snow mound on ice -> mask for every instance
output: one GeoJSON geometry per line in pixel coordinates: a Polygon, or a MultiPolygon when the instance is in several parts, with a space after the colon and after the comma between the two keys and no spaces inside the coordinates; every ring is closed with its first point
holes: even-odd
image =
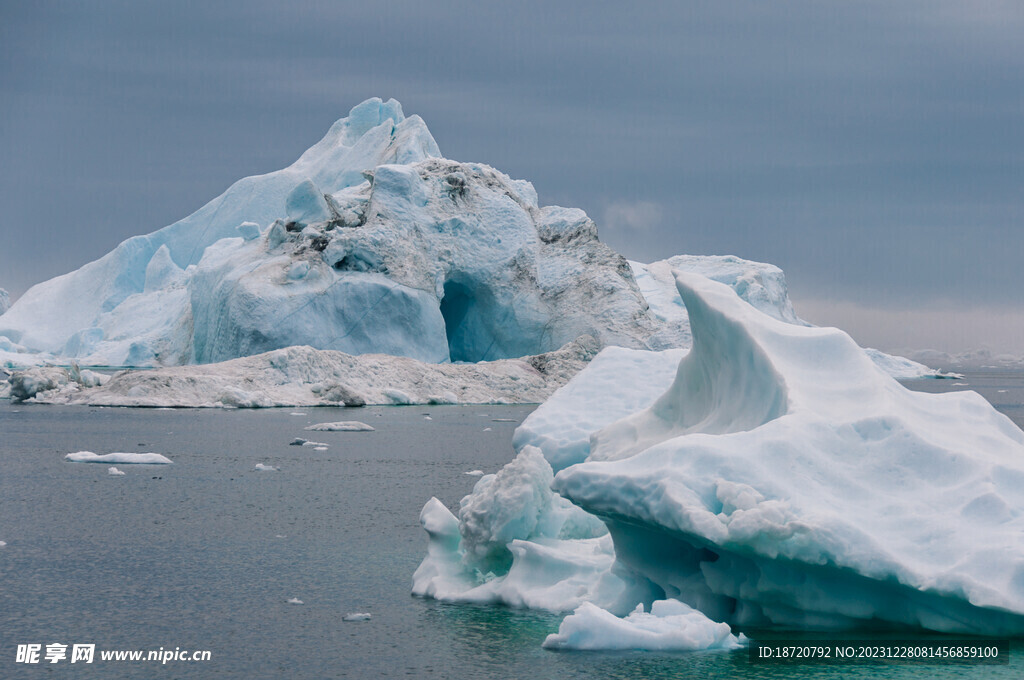
{"type": "Polygon", "coordinates": [[[880,621],[960,633],[1019,633],[1024,631],[1024,547],[1018,539],[1024,527],[1024,434],[975,392],[932,394],[910,392],[878,368],[844,332],[783,323],[746,305],[727,286],[679,271],[676,282],[692,323],[695,346],[679,365],[674,384],[649,407],[595,433],[587,461],[560,471],[553,489],[582,508],[603,518],[614,538],[617,560],[673,597],[696,606],[717,621],[833,628],[880,621]]]}
{"type": "Polygon", "coordinates": [[[336,422],[330,422],[311,425],[304,428],[305,430],[316,431],[328,431],[332,432],[341,431],[347,432],[364,431],[374,431],[375,428],[359,421],[340,421],[336,422]]]}
{"type": "Polygon", "coordinates": [[[133,464],[173,464],[170,459],[160,453],[124,453],[116,452],[102,455],[87,451],[69,453],[64,456],[69,462],[88,463],[133,464]]]}
{"type": "Polygon", "coordinates": [[[688,652],[706,650],[731,650],[743,647],[746,641],[744,635],[734,636],[727,624],[714,622],[700,612],[681,602],[672,599],[654,601],[650,613],[645,613],[642,604],[623,619],[590,603],[584,603],[571,615],[565,618],[560,625],[558,633],[549,635],[542,645],[549,649],[678,651],[688,652]]]}

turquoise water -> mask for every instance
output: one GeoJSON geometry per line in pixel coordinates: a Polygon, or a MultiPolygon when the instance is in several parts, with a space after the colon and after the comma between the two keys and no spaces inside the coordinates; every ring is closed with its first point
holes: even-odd
{"type": "MultiPolygon", "coordinates": [[[[547,652],[539,643],[557,628],[562,616],[496,607],[448,605],[409,596],[411,576],[424,553],[426,539],[418,523],[419,509],[434,494],[452,508],[476,481],[466,470],[494,471],[511,458],[511,432],[532,407],[390,407],[372,408],[245,411],[101,409],[0,404],[0,540],[8,544],[0,550],[0,678],[401,678],[871,678],[1018,678],[1024,676],[1022,641],[1012,641],[1010,666],[752,666],[746,652],[690,654],[547,652]],[[98,650],[200,649],[212,652],[206,662],[116,662],[15,664],[17,644],[96,644],[98,650]],[[120,466],[126,476],[110,477],[107,466],[65,463],[63,454],[77,450],[162,452],[176,462],[173,466],[120,466]],[[305,433],[306,424],[356,418],[377,427],[372,433],[305,433]],[[331,444],[327,452],[287,445],[296,436],[331,444]],[[343,622],[348,612],[371,612],[370,621],[343,622]],[[278,473],[253,472],[256,462],[280,466],[278,473]]],[[[1024,373],[970,373],[964,381],[916,381],[912,387],[932,391],[977,389],[1019,424],[1024,423],[1024,373]]],[[[783,630],[747,630],[753,639],[799,636],[783,630]]]]}

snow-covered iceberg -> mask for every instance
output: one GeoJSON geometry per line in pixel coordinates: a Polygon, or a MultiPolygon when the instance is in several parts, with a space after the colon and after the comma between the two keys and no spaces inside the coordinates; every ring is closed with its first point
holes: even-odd
{"type": "MultiPolygon", "coordinates": [[[[521,489],[543,487],[551,472],[536,460],[541,451],[558,467],[546,504],[510,505],[512,517],[535,518],[526,525],[540,528],[565,499],[603,522],[610,534],[552,539],[550,528],[496,534],[489,528],[517,524],[488,514],[453,514],[433,499],[420,517],[430,537],[428,555],[414,577],[414,593],[456,601],[493,601],[566,611],[588,601],[621,617],[638,603],[670,598],[697,609],[714,621],[743,626],[778,625],[812,629],[834,629],[884,624],[959,633],[1024,634],[1024,432],[974,392],[931,394],[909,391],[882,370],[844,332],[783,322],[744,303],[731,288],[698,275],[678,272],[676,285],[689,313],[694,342],[667,386],[654,383],[644,399],[648,354],[608,348],[521,426],[515,442],[534,462],[527,467],[517,458],[506,486],[521,489]],[[507,538],[505,561],[481,575],[471,536],[492,535],[490,554],[507,538]],[[607,408],[621,393],[628,406],[607,408]],[[583,444],[585,429],[596,429],[583,444]]],[[[588,526],[584,517],[575,516],[575,526],[588,526]]]]}
{"type": "Polygon", "coordinates": [[[4,289],[0,287],[0,315],[4,314],[11,306],[10,296],[8,292],[4,289]]]}

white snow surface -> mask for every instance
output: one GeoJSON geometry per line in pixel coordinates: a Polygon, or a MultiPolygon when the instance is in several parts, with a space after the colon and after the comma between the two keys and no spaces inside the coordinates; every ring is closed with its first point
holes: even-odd
{"type": "Polygon", "coordinates": [[[658,352],[610,347],[604,349],[581,371],[530,414],[514,433],[513,445],[517,452],[527,445],[539,448],[555,471],[583,461],[589,456],[591,434],[607,425],[650,405],[672,384],[677,366],[687,350],[674,349],[658,352]]]}
{"type": "Polygon", "coordinates": [[[560,625],[558,633],[549,635],[543,643],[544,648],[564,650],[621,650],[676,651],[731,650],[743,647],[747,641],[744,635],[734,636],[728,624],[715,622],[685,603],[670,599],[655,601],[647,614],[642,604],[623,619],[589,602],[582,603],[573,614],[565,618],[560,625]]]}
{"type": "Polygon", "coordinates": [[[1024,433],[975,392],[928,394],[908,391],[879,369],[847,335],[835,329],[807,328],[780,322],[742,303],[728,287],[679,271],[676,279],[694,330],[694,348],[679,364],[674,384],[654,404],[593,434],[588,461],[560,471],[553,488],[580,507],[604,518],[614,538],[617,559],[676,598],[696,606],[716,620],[832,628],[878,620],[948,632],[1001,633],[1024,631],[1024,547],[1018,539],[1024,526],[1024,433]]]}
{"type": "Polygon", "coordinates": [[[114,406],[179,407],[284,407],[329,405],[465,403],[539,403],[574,376],[596,353],[596,342],[587,335],[556,351],[542,355],[474,364],[432,364],[390,355],[353,355],[298,346],[211,365],[168,367],[145,371],[120,371],[109,378],[103,385],[87,389],[72,381],[64,369],[33,369],[12,374],[12,386],[21,385],[11,397],[45,403],[63,403],[114,406]]]}
{"type": "Polygon", "coordinates": [[[374,431],[375,428],[359,421],[340,421],[332,422],[320,423],[308,426],[304,428],[305,430],[316,431],[325,431],[334,432],[341,431],[345,432],[368,431],[374,431]]]}
{"type": "Polygon", "coordinates": [[[64,455],[69,462],[88,463],[131,464],[173,464],[170,459],[160,453],[125,453],[119,452],[104,454],[98,454],[87,451],[82,451],[64,455]]]}

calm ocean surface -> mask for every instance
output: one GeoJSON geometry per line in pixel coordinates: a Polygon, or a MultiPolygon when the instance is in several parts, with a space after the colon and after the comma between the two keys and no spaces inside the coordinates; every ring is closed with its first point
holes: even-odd
{"type": "MultiPolygon", "coordinates": [[[[411,576],[425,552],[426,538],[417,521],[421,506],[434,494],[452,508],[478,479],[463,473],[475,469],[493,473],[512,457],[511,432],[533,407],[490,406],[330,408],[243,411],[122,409],[15,405],[0,400],[0,542],[0,665],[0,678],[474,678],[925,678],[1024,678],[1024,641],[1011,642],[1011,666],[751,666],[746,652],[690,654],[641,653],[552,653],[539,647],[546,634],[556,631],[562,616],[494,607],[447,605],[410,596],[411,576]],[[212,660],[204,662],[100,662],[25,665],[15,662],[17,644],[95,644],[98,650],[211,650],[212,660]],[[80,450],[160,452],[174,460],[175,466],[118,466],[126,475],[110,476],[106,465],[66,463],[63,454],[80,450]],[[378,429],[368,433],[304,432],[308,423],[360,419],[378,429]],[[327,452],[287,444],[299,436],[331,444],[327,452]],[[370,612],[369,621],[342,622],[349,612],[370,612]],[[255,472],[256,462],[279,466],[280,472],[255,472]]],[[[969,373],[964,380],[916,381],[909,386],[928,391],[977,390],[1019,425],[1024,425],[1024,372],[969,373]]],[[[746,633],[762,640],[781,632],[753,630],[746,633]]]]}

